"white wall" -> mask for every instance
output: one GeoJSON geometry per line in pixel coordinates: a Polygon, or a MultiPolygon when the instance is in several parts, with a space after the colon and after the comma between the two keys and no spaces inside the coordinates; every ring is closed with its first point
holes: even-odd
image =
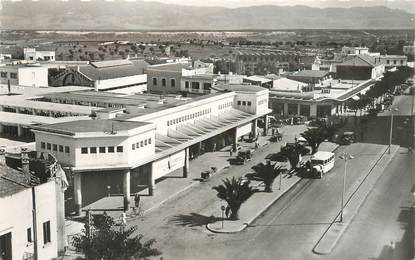
{"type": "MultiPolygon", "coordinates": [[[[32,238],[34,239],[33,229],[32,206],[32,194],[31,187],[10,196],[0,198],[0,209],[2,209],[0,216],[0,236],[12,231],[12,255],[14,260],[20,260],[24,258],[25,253],[34,253],[34,244],[27,242],[27,229],[32,228],[32,238]]],[[[57,257],[57,240],[56,217],[56,203],[55,184],[53,180],[35,187],[36,200],[37,232],[38,243],[37,244],[39,259],[51,259],[57,257]],[[51,238],[51,243],[44,245],[43,240],[43,223],[50,220],[51,238]]]]}
{"type": "Polygon", "coordinates": [[[162,159],[153,162],[153,178],[154,180],[164,176],[165,175],[184,166],[185,156],[185,151],[183,150],[181,151],[176,153],[162,159]]]}
{"type": "Polygon", "coordinates": [[[36,147],[36,151],[48,152],[55,156],[56,159],[61,163],[67,165],[75,166],[75,144],[74,139],[68,136],[61,135],[47,134],[43,132],[35,132],[36,147]],[[47,151],[47,145],[44,150],[41,147],[41,142],[49,143],[58,145],[58,151],[53,151],[53,149],[47,151]],[[59,152],[59,145],[64,145],[64,152],[59,152]],[[65,152],[65,146],[69,146],[69,154],[65,152]]]}
{"type": "Polygon", "coordinates": [[[22,86],[37,87],[44,87],[48,86],[48,69],[43,67],[24,67],[18,69],[18,84],[22,86]]]}
{"type": "Polygon", "coordinates": [[[252,123],[247,123],[241,126],[237,127],[236,133],[237,137],[239,137],[250,133],[252,129],[252,123]]]}
{"type": "Polygon", "coordinates": [[[145,84],[147,81],[147,75],[145,74],[140,74],[142,75],[137,75],[126,77],[117,78],[104,80],[97,80],[95,83],[95,88],[98,90],[102,90],[110,88],[114,88],[123,86],[132,85],[137,85],[142,84],[143,88],[141,91],[143,91],[147,90],[147,85],[145,84]]]}

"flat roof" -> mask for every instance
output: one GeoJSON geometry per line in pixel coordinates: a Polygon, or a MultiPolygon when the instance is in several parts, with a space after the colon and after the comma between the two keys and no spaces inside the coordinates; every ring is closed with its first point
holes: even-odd
{"type": "Polygon", "coordinates": [[[77,133],[100,132],[125,131],[131,130],[142,126],[150,124],[145,122],[125,121],[111,120],[77,120],[79,121],[74,121],[52,124],[44,126],[34,127],[34,129],[43,131],[60,133],[74,135],[77,133]]]}
{"type": "Polygon", "coordinates": [[[324,151],[319,151],[317,152],[313,155],[311,159],[318,160],[324,160],[329,158],[333,156],[334,154],[335,153],[324,151]]]}
{"type": "Polygon", "coordinates": [[[169,71],[180,72],[183,70],[181,69],[186,69],[191,68],[191,67],[190,63],[164,63],[166,64],[161,64],[150,66],[147,69],[147,71],[169,71]]]}
{"type": "Polygon", "coordinates": [[[313,70],[303,70],[298,72],[297,72],[290,75],[292,77],[308,77],[321,78],[331,73],[327,71],[313,70]]]}
{"type": "Polygon", "coordinates": [[[63,122],[70,121],[80,120],[84,120],[91,119],[87,116],[81,116],[61,117],[57,118],[53,117],[41,116],[24,114],[7,112],[0,111],[0,121],[1,123],[17,125],[21,125],[28,126],[42,124],[50,124],[63,122]]]}
{"type": "Polygon", "coordinates": [[[269,89],[257,86],[245,84],[230,84],[222,85],[224,84],[220,84],[215,86],[215,88],[216,88],[229,91],[240,92],[244,92],[257,93],[266,90],[268,90],[269,89]]]}

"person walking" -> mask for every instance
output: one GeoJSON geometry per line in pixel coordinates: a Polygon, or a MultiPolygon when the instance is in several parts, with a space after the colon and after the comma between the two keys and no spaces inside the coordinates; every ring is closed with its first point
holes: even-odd
{"type": "Polygon", "coordinates": [[[230,148],[230,157],[234,156],[233,155],[233,148],[230,148]]]}

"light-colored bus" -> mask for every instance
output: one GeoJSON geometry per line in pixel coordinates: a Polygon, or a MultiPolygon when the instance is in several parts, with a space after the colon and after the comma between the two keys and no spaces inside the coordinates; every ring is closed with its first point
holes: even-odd
{"type": "Polygon", "coordinates": [[[313,171],[321,178],[323,174],[327,173],[329,171],[334,167],[335,155],[334,153],[330,152],[323,151],[319,151],[313,155],[311,159],[311,163],[313,171]]]}

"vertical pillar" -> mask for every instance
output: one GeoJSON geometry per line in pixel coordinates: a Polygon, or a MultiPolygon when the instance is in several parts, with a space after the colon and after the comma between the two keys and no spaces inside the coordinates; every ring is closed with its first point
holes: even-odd
{"type": "Polygon", "coordinates": [[[295,114],[300,115],[300,111],[301,113],[300,108],[300,104],[297,104],[297,113],[295,114]]]}
{"type": "Polygon", "coordinates": [[[128,211],[130,206],[131,197],[130,188],[130,170],[125,170],[123,174],[123,194],[124,200],[123,198],[124,206],[124,211],[128,211]]]}
{"type": "Polygon", "coordinates": [[[183,178],[187,178],[188,177],[189,169],[189,148],[185,148],[185,154],[183,170],[183,178]]]}
{"type": "Polygon", "coordinates": [[[310,107],[310,117],[317,117],[317,105],[315,104],[311,104],[310,107]]]}
{"type": "Polygon", "coordinates": [[[4,128],[2,124],[0,122],[0,134],[2,134],[4,132],[4,128]]]}
{"type": "Polygon", "coordinates": [[[81,180],[81,174],[79,173],[75,173],[74,176],[74,196],[76,213],[77,215],[81,215],[82,201],[82,194],[81,189],[82,185],[81,180]]]}
{"type": "Polygon", "coordinates": [[[21,125],[17,125],[18,135],[19,137],[22,136],[23,132],[23,127],[21,125]]]}
{"type": "Polygon", "coordinates": [[[284,103],[283,106],[284,104],[283,112],[284,110],[284,116],[288,116],[288,103],[284,103]]]}
{"type": "Polygon", "coordinates": [[[237,151],[238,138],[237,135],[237,128],[236,126],[233,130],[232,139],[233,137],[232,147],[233,151],[237,151]]]}
{"type": "Polygon", "coordinates": [[[257,119],[255,119],[252,121],[251,132],[253,137],[256,138],[257,136],[257,119]]]}
{"type": "Polygon", "coordinates": [[[262,118],[264,118],[264,127],[263,136],[266,136],[268,133],[269,124],[268,115],[266,115],[262,118]]]}
{"type": "Polygon", "coordinates": [[[155,187],[155,179],[153,178],[154,172],[154,163],[150,163],[150,165],[148,175],[148,184],[149,196],[153,196],[155,187]]]}

